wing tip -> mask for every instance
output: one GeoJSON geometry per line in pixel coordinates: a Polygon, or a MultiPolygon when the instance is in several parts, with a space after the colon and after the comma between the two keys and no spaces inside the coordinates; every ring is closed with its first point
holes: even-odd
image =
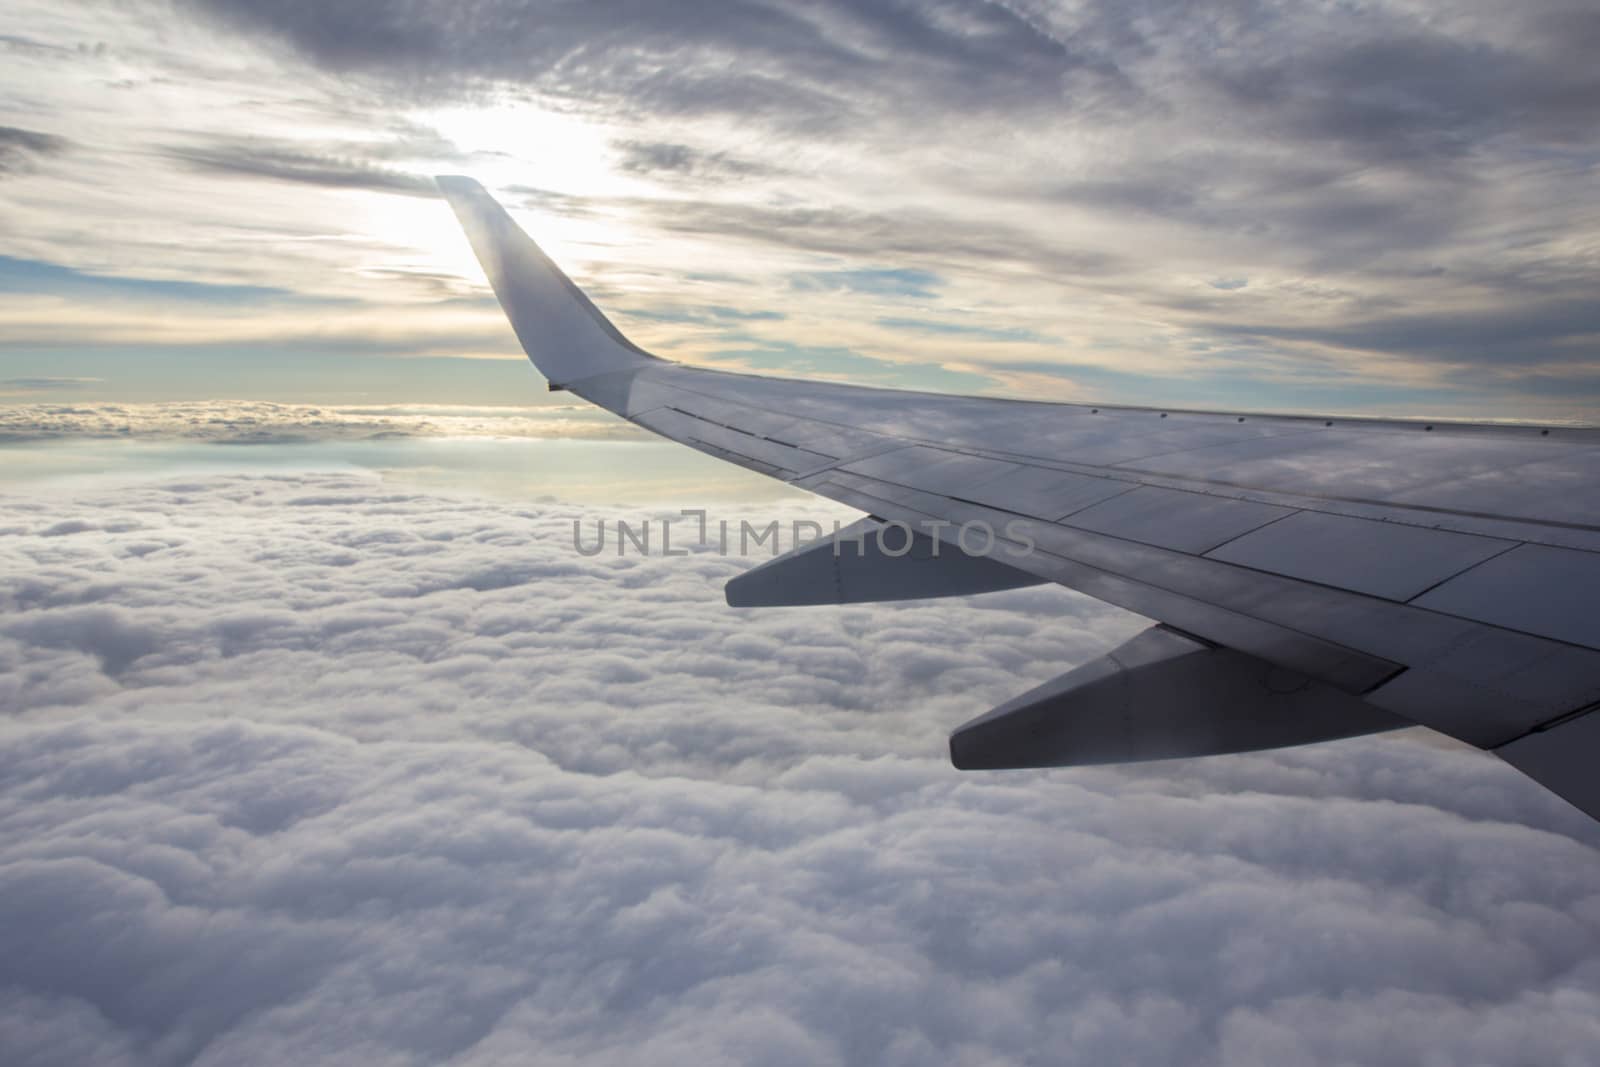
{"type": "Polygon", "coordinates": [[[664,361],[630,342],[538,246],[491,193],[478,180],[464,175],[436,175],[433,179],[457,217],[526,354],[557,389],[579,380],[664,361]]]}
{"type": "Polygon", "coordinates": [[[435,175],[433,179],[443,192],[448,193],[452,192],[469,193],[487,193],[486,189],[474,178],[464,175],[446,174],[448,175],[435,175]]]}

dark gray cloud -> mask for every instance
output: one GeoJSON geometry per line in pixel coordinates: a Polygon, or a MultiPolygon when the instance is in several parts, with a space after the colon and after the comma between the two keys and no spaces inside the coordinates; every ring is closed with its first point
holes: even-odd
{"type": "MultiPolygon", "coordinates": [[[[1593,360],[1595,339],[1600,339],[1600,302],[1592,299],[1547,300],[1531,301],[1514,311],[1503,310],[1421,314],[1371,314],[1358,324],[1318,327],[1231,323],[1217,325],[1217,336],[1230,341],[1288,340],[1309,342],[1376,353],[1397,353],[1424,360],[1501,369],[1510,376],[1529,368],[1562,363],[1589,352],[1593,360]]],[[[1589,384],[1600,391],[1600,377],[1589,384]]]]}
{"type": "Polygon", "coordinates": [[[777,173],[776,169],[764,164],[738,158],[723,152],[708,152],[678,143],[629,140],[618,142],[616,146],[621,152],[620,169],[626,172],[682,181],[707,182],[737,181],[746,178],[777,173]]]}
{"type": "Polygon", "coordinates": [[[1570,31],[1594,33],[1588,22],[1573,20],[1574,12],[1545,4],[1518,37],[1519,20],[1512,20],[1508,37],[1453,36],[1447,25],[1428,27],[1397,11],[1374,29],[1299,44],[1289,56],[1263,56],[1251,65],[1215,68],[1216,81],[1240,109],[1270,116],[1269,121],[1304,140],[1326,142],[1367,163],[1424,167],[1462,158],[1494,136],[1512,135],[1518,140],[1586,144],[1600,126],[1600,75],[1586,65],[1550,61],[1571,50],[1558,34],[1570,31]]]}
{"type": "MultiPolygon", "coordinates": [[[[323,155],[311,147],[253,138],[215,139],[202,143],[167,146],[164,154],[192,169],[228,176],[258,178],[334,188],[358,189],[428,198],[440,196],[431,176],[389,169],[373,161],[371,148],[359,148],[360,155],[323,155]]],[[[379,159],[388,153],[378,150],[379,159]]]]}
{"type": "Polygon", "coordinates": [[[269,5],[223,0],[198,0],[196,6],[238,26],[278,35],[317,63],[334,70],[392,78],[418,91],[438,93],[469,79],[507,81],[557,91],[591,104],[599,92],[646,111],[731,113],[758,118],[778,113],[813,120],[867,120],[875,130],[899,117],[912,124],[932,110],[1014,108],[1063,113],[1166,109],[1174,88],[1217,92],[1234,114],[1217,114],[1241,131],[1336,147],[1350,160],[1420,165],[1455,158],[1494,136],[1585,145],[1600,123],[1600,82],[1581,44],[1598,36],[1593,15],[1560,3],[1535,3],[1488,27],[1463,18],[1422,20],[1401,6],[1368,7],[1356,17],[1336,5],[1311,5],[1289,13],[1259,0],[1174,4],[1168,0],[1067,10],[1044,4],[952,0],[833,2],[801,8],[755,0],[720,5],[714,16],[690,2],[566,4],[547,0],[269,5]]]}
{"type": "MultiPolygon", "coordinates": [[[[1130,262],[1114,253],[1051,242],[1016,226],[941,216],[926,210],[883,212],[849,208],[733,203],[698,198],[686,200],[631,200],[628,205],[662,231],[681,234],[721,236],[748,242],[828,253],[867,262],[900,256],[927,265],[946,265],[966,270],[989,270],[998,262],[1023,263],[1043,274],[1064,279],[1085,276],[1100,278],[1129,268],[1130,262]]],[[[870,276],[878,267],[814,273],[820,277],[858,273],[870,276]]],[[[886,269],[934,273],[925,266],[886,269]]],[[[817,287],[825,290],[844,287],[836,280],[817,287]]]]}
{"type": "MultiPolygon", "coordinates": [[[[1231,145],[1225,149],[1195,147],[1108,169],[1104,175],[1061,182],[1024,183],[1015,190],[1049,211],[1051,205],[1082,208],[1108,218],[1125,218],[1136,224],[1160,223],[1207,233],[1276,262],[1319,275],[1381,276],[1389,271],[1416,271],[1416,258],[1429,255],[1454,259],[1453,246],[1462,228],[1479,221],[1488,192],[1474,174],[1446,170],[1426,178],[1427,195],[1419,195],[1410,178],[1387,185],[1364,165],[1340,158],[1338,152],[1306,146],[1304,158],[1258,158],[1252,145],[1231,145]]],[[[1268,133],[1269,143],[1295,143],[1294,133],[1268,133]]]]}
{"type": "Polygon", "coordinates": [[[936,100],[988,108],[1023,105],[1082,82],[1084,90],[1118,79],[1118,71],[1100,55],[1084,54],[1010,6],[945,0],[916,4],[876,0],[866,3],[833,2],[805,8],[755,0],[737,0],[710,10],[686,0],[649,4],[573,4],[536,0],[477,0],[471,3],[353,4],[332,9],[308,4],[264,5],[227,0],[194,5],[238,27],[277,34],[320,65],[343,72],[379,76],[424,93],[459,91],[464,80],[488,79],[534,85],[588,104],[600,94],[657,113],[757,116],[789,126],[834,127],[871,113],[873,103],[913,89],[924,106],[936,100]]]}
{"type": "Polygon", "coordinates": [[[42,132],[0,125],[0,176],[24,172],[30,169],[37,158],[62,153],[70,147],[70,143],[66,138],[42,132]]]}
{"type": "Polygon", "coordinates": [[[942,733],[969,713],[1096,653],[1137,624],[1063,591],[1030,589],[962,602],[742,614],[720,606],[719,583],[745,564],[712,556],[580,559],[569,548],[571,506],[434,497],[351,475],[281,475],[7,497],[0,512],[0,609],[0,1040],[11,1063],[548,1062],[1057,1063],[1254,1067],[1331,1064],[1568,1062],[1600,1041],[1600,839],[1592,823],[1488,756],[1414,735],[1376,738],[1281,752],[1146,767],[963,776],[944,762],[942,733]]]}

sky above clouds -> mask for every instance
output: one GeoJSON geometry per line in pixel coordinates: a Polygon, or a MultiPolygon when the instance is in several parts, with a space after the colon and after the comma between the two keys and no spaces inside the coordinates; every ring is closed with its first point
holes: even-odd
{"type": "Polygon", "coordinates": [[[499,0],[319,4],[197,0],[62,5],[20,0],[0,40],[0,397],[51,402],[249,399],[318,403],[540,403],[540,395],[428,175],[464,171],[487,183],[632,336],[666,356],[721,366],[940,389],[1151,403],[1568,419],[1592,418],[1600,370],[1596,182],[1600,19],[1581,3],[1100,4],[959,0],[611,4],[499,0]]]}
{"type": "Polygon", "coordinates": [[[1139,766],[962,775],[944,751],[951,728],[1131,637],[1145,621],[1052,586],[949,601],[745,613],[724,607],[721,586],[752,559],[577,554],[571,523],[659,518],[695,504],[760,523],[854,515],[638,431],[544,386],[520,352],[430,175],[467,172],[485,182],[630,336],[658,354],[707,366],[949,391],[1177,405],[1593,421],[1600,375],[1599,18],[1579,4],[890,0],[771,2],[12,0],[0,25],[0,1063],[11,1064],[672,1064],[1587,1065],[1600,1041],[1600,827],[1498,761],[1420,730],[1278,752],[1139,766]]]}
{"type": "MultiPolygon", "coordinates": [[[[959,1064],[1208,1065],[1586,1063],[1600,1037],[1600,834],[1590,820],[1489,756],[1415,732],[1249,756],[1063,772],[957,773],[942,751],[948,730],[981,709],[1131,636],[1140,620],[1060,589],[1026,589],[968,600],[748,613],[720,606],[720,584],[749,563],[703,551],[684,558],[574,554],[570,521],[667,514],[433,494],[360,473],[281,473],[270,477],[209,476],[0,497],[0,845],[0,1044],[12,1064],[959,1064]]],[[[828,518],[827,506],[787,504],[761,518],[828,518]]]]}

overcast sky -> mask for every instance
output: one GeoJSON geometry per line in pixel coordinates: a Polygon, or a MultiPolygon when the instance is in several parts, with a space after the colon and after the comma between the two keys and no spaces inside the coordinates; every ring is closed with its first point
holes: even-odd
{"type": "Polygon", "coordinates": [[[1595,195],[1600,125],[1600,13],[1578,3],[1048,3],[1042,0],[576,3],[512,0],[313,3],[206,0],[69,4],[15,0],[0,42],[0,392],[11,399],[539,402],[538,391],[427,175],[460,171],[482,178],[637,340],[670,357],[725,366],[953,390],[1210,405],[1547,418],[1592,418],[1600,375],[1600,199],[1595,195]]]}

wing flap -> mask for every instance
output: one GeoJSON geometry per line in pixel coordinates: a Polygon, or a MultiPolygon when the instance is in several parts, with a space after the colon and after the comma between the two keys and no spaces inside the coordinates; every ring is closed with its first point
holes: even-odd
{"type": "Polygon", "coordinates": [[[726,603],[736,607],[846,604],[971,595],[1045,583],[1046,579],[1007,565],[992,556],[972,555],[908,526],[867,518],[816,542],[801,546],[730,580],[725,587],[726,603]]]}
{"type": "Polygon", "coordinates": [[[950,737],[951,760],[959,769],[1005,769],[1083,765],[1194,757],[1298,745],[1405,727],[1410,723],[1338,690],[1253,657],[1209,645],[1162,627],[1151,628],[1102,658],[1075,669],[959,727],[950,737]]]}
{"type": "Polygon", "coordinates": [[[1600,707],[1594,706],[1494,750],[1495,754],[1550,790],[1596,819],[1600,819],[1600,756],[1600,707]]]}

